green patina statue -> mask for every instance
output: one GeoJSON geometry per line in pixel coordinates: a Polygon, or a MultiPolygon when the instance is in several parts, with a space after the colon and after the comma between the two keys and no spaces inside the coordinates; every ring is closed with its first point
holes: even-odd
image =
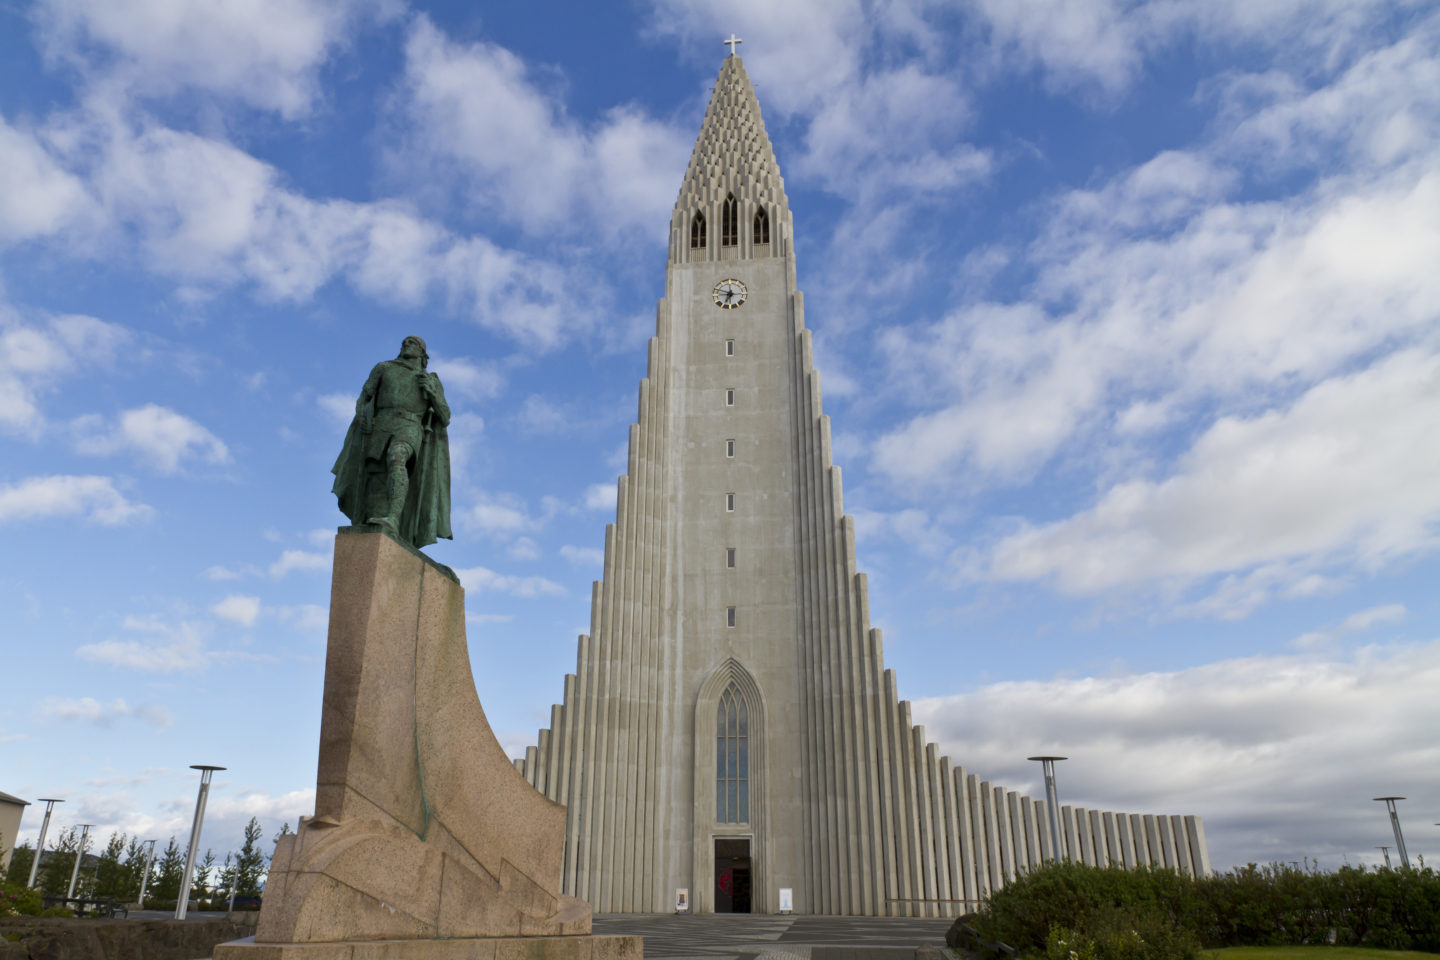
{"type": "Polygon", "coordinates": [[[378,363],[371,372],[356,403],[356,413],[332,472],[336,477],[333,487],[341,511],[355,524],[377,525],[401,541],[418,548],[452,536],[450,521],[450,470],[447,428],[451,415],[438,376],[429,372],[425,342],[416,335],[404,339],[398,359],[378,363]]]}

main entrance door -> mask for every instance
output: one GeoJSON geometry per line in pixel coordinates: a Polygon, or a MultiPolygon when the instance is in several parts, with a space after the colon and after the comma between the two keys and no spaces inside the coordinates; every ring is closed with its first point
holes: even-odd
{"type": "Polygon", "coordinates": [[[749,839],[716,839],[714,855],[715,887],[715,909],[717,913],[751,913],[751,863],[749,839]]]}

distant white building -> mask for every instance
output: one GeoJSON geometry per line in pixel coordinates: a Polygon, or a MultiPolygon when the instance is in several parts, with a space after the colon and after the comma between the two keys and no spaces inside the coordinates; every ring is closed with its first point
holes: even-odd
{"type": "MultiPolygon", "coordinates": [[[[855,525],[845,512],[796,272],[793,222],[784,183],[742,60],[731,54],[722,66],[672,217],[665,283],[618,496],[616,521],[605,528],[604,578],[593,585],[591,625],[547,728],[517,764],[532,785],[569,810],[563,889],[603,912],[671,912],[685,889],[692,912],[777,912],[786,890],[797,914],[954,915],[1053,855],[1046,804],[972,775],[929,744],[883,664],[881,633],[870,624],[866,577],[856,569],[855,525]]],[[[1060,856],[1097,864],[1159,864],[1190,873],[1208,873],[1208,852],[1199,818],[1129,814],[1066,807],[1060,809],[1060,856]]],[[[936,669],[954,671],[964,664],[959,653],[936,669]]]]}
{"type": "Polygon", "coordinates": [[[30,803],[0,791],[0,875],[8,868],[16,841],[24,810],[30,803]]]}

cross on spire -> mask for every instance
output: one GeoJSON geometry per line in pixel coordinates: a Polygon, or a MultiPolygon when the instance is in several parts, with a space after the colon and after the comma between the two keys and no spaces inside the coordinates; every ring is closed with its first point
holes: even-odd
{"type": "Polygon", "coordinates": [[[730,55],[737,55],[736,46],[744,41],[739,38],[732,32],[731,37],[723,42],[726,45],[730,47],[730,55]]]}

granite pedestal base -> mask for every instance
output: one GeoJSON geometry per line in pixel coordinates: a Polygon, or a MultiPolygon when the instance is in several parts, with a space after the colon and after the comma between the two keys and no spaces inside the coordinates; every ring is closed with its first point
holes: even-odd
{"type": "Polygon", "coordinates": [[[449,570],[382,533],[350,528],[336,536],[315,813],[276,843],[254,939],[217,946],[215,960],[640,960],[639,938],[592,938],[590,905],[560,892],[565,808],[539,794],[521,777],[493,735],[475,690],[465,632],[464,591],[449,570]]]}

